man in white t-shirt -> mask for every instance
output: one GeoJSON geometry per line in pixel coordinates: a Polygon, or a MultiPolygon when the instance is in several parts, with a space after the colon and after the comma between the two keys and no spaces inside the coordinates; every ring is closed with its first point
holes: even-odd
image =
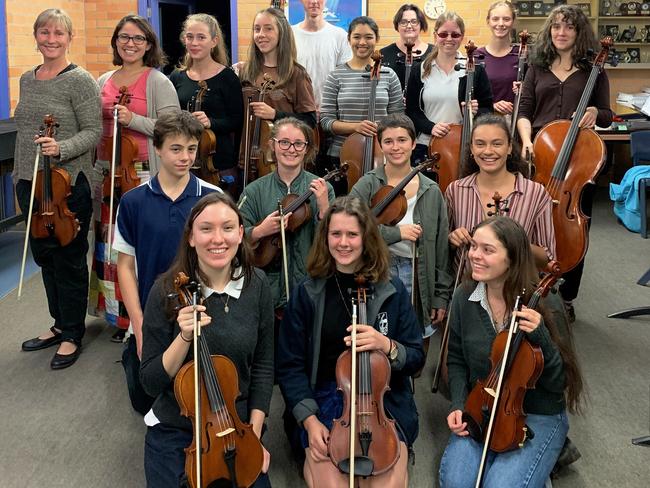
{"type": "Polygon", "coordinates": [[[347,36],[347,32],[341,28],[330,24],[322,18],[325,0],[301,0],[305,11],[305,19],[292,27],[297,47],[298,62],[305,67],[312,80],[316,103],[320,107],[322,96],[322,88],[329,73],[337,66],[351,59],[352,55],[347,36]]]}

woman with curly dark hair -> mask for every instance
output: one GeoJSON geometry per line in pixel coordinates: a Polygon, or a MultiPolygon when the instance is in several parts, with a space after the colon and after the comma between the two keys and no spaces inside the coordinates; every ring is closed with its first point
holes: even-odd
{"type": "MultiPolygon", "coordinates": [[[[533,141],[536,134],[544,125],[558,119],[571,119],[577,108],[591,72],[589,49],[597,50],[597,43],[589,21],[581,9],[574,5],[560,5],[551,12],[536,40],[532,61],[523,83],[519,115],[517,126],[522,143],[522,156],[527,150],[533,155],[533,141]]],[[[614,115],[610,107],[609,81],[605,70],[601,70],[598,76],[585,113],[579,123],[580,128],[607,127],[611,124],[614,115]]],[[[576,320],[572,301],[577,297],[585,261],[581,262],[563,277],[565,281],[561,289],[571,321],[576,320]]],[[[590,217],[593,197],[593,186],[588,186],[583,193],[581,202],[582,212],[590,217]]]]}

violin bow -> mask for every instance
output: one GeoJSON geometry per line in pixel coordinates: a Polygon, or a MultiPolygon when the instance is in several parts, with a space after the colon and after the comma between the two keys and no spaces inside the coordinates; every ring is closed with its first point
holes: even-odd
{"type": "Polygon", "coordinates": [[[286,244],[286,238],[284,216],[284,209],[280,201],[278,201],[278,210],[280,218],[280,229],[282,248],[283,265],[283,269],[285,285],[285,289],[287,302],[289,301],[289,290],[288,267],[288,262],[286,244]]]}
{"type": "MultiPolygon", "coordinates": [[[[516,328],[518,317],[513,313],[510,321],[510,325],[508,331],[508,335],[502,359],[497,383],[496,390],[485,388],[485,391],[494,398],[484,442],[480,465],[475,486],[475,488],[480,488],[485,468],[485,463],[494,425],[494,421],[496,414],[497,408],[501,393],[503,381],[505,374],[512,341],[516,328]]],[[[514,308],[515,311],[521,311],[522,298],[525,293],[524,289],[521,294],[516,297],[514,308]]]]}
{"type": "Polygon", "coordinates": [[[113,113],[113,130],[112,153],[110,175],[111,173],[110,190],[109,215],[109,222],[107,238],[108,244],[108,252],[106,257],[106,261],[110,266],[112,249],[112,227],[114,200],[115,172],[116,166],[117,152],[118,110],[114,106],[113,113]]]}
{"type": "Polygon", "coordinates": [[[350,428],[349,481],[349,488],[355,488],[354,482],[355,474],[355,455],[356,433],[356,399],[357,383],[356,379],[357,375],[357,357],[356,353],[357,335],[357,306],[353,299],[352,304],[351,356],[351,375],[350,373],[351,387],[350,416],[350,428]]]}
{"type": "MultiPolygon", "coordinates": [[[[412,243],[412,265],[411,288],[411,304],[415,309],[416,301],[416,273],[418,261],[418,253],[419,237],[414,241],[412,243]]],[[[417,222],[417,225],[421,225],[421,222],[417,222]]]]}
{"type": "Polygon", "coordinates": [[[42,145],[37,146],[35,160],[34,164],[29,207],[27,218],[22,260],[17,298],[20,299],[22,294],[22,290],[26,260],[31,224],[34,200],[36,184],[40,155],[42,145]]]}
{"type": "Polygon", "coordinates": [[[199,317],[199,313],[196,309],[198,302],[198,297],[201,287],[199,283],[195,283],[192,292],[193,320],[193,334],[194,376],[195,412],[195,425],[196,453],[196,480],[197,488],[202,487],[202,457],[201,434],[201,397],[200,393],[201,383],[199,340],[201,334],[199,317]]]}

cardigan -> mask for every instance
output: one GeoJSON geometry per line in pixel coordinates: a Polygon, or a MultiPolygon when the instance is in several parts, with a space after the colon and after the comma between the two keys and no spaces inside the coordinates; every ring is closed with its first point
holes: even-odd
{"type": "MultiPolygon", "coordinates": [[[[156,119],[163,113],[181,109],[178,100],[175,88],[166,76],[156,69],[152,68],[147,80],[146,87],[147,111],[147,117],[133,113],[132,121],[127,125],[128,128],[145,134],[148,138],[149,167],[151,176],[156,175],[160,162],[153,145],[153,135],[156,119]]],[[[113,70],[101,75],[98,81],[101,90],[105,82],[118,70],[113,70]]]]}

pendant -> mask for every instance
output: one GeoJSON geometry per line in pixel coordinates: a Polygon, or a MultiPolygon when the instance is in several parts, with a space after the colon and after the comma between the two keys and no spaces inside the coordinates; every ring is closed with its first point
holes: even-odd
{"type": "Polygon", "coordinates": [[[224,311],[227,315],[229,312],[229,308],[227,304],[224,307],[224,311]]]}

